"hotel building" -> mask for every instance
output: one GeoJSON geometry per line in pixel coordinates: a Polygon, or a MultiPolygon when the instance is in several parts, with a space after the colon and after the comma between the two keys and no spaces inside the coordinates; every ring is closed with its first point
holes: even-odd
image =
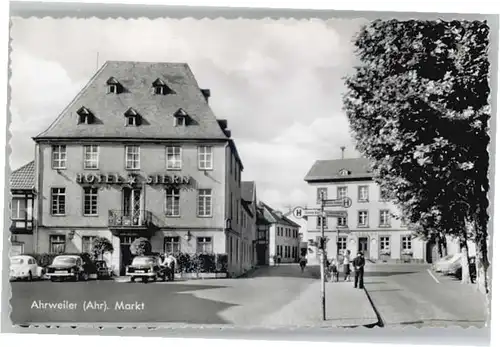
{"type": "Polygon", "coordinates": [[[243,165],[225,120],[217,119],[209,106],[210,90],[200,88],[187,64],[107,61],[47,129],[33,139],[36,143],[34,184],[37,197],[33,212],[37,223],[34,232],[34,251],[38,253],[89,252],[94,237],[103,236],[110,239],[115,249],[108,260],[116,274],[124,273],[125,266],[131,262],[130,244],[137,238],[144,237],[150,239],[153,252],[193,253],[198,252],[228,254],[230,274],[238,274],[250,265],[255,231],[245,225],[251,222],[248,204],[242,204],[242,188],[241,175],[243,165]]]}
{"type": "MultiPolygon", "coordinates": [[[[348,215],[344,218],[328,217],[324,218],[325,235],[328,239],[326,249],[329,256],[343,252],[348,249],[354,258],[356,252],[360,251],[364,253],[366,258],[372,260],[399,261],[403,260],[408,261],[422,262],[426,256],[425,242],[419,238],[412,237],[412,233],[398,216],[399,212],[395,205],[386,199],[383,192],[374,180],[369,168],[369,161],[363,158],[326,160],[316,161],[304,179],[314,190],[316,204],[315,208],[319,208],[321,193],[327,199],[339,199],[348,196],[352,201],[352,206],[346,209],[336,207],[324,209],[342,211],[348,215]]],[[[316,245],[321,233],[321,217],[308,217],[308,243],[316,245]]],[[[309,257],[316,262],[318,257],[317,248],[310,247],[309,257]]]]}

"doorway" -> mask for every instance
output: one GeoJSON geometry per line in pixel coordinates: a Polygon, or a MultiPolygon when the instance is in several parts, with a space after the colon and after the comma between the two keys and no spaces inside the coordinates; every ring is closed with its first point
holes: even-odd
{"type": "Polygon", "coordinates": [[[256,245],[257,261],[257,265],[261,265],[259,266],[266,265],[267,260],[266,253],[267,245],[265,244],[258,244],[256,245]]]}
{"type": "Polygon", "coordinates": [[[358,252],[362,252],[362,253],[365,257],[365,259],[368,255],[368,237],[359,237],[358,240],[358,252]]]}
{"type": "Polygon", "coordinates": [[[129,225],[137,226],[141,225],[142,217],[142,212],[141,208],[142,202],[142,188],[135,188],[125,187],[122,191],[122,202],[123,218],[125,223],[129,225]]]}
{"type": "Polygon", "coordinates": [[[130,250],[130,245],[139,237],[137,236],[120,236],[120,251],[121,255],[120,270],[120,274],[121,276],[125,275],[126,267],[131,264],[133,256],[130,250]]]}

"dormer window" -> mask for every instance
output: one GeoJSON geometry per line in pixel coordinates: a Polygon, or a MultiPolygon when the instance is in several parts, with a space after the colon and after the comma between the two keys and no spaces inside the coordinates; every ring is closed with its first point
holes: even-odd
{"type": "Polygon", "coordinates": [[[114,77],[110,77],[106,82],[108,89],[107,88],[108,94],[119,94],[122,90],[123,89],[121,85],[114,77]]]}
{"type": "Polygon", "coordinates": [[[152,85],[154,93],[154,94],[159,95],[164,95],[173,93],[172,89],[171,89],[167,86],[165,82],[158,78],[158,79],[155,80],[152,85]]]}
{"type": "Polygon", "coordinates": [[[141,117],[133,108],[129,108],[125,113],[126,121],[126,126],[139,126],[141,123],[141,117]]]}
{"type": "Polygon", "coordinates": [[[78,124],[93,124],[94,122],[94,116],[90,110],[83,106],[77,111],[78,117],[78,124]]]}
{"type": "Polygon", "coordinates": [[[349,171],[346,169],[342,169],[339,171],[339,175],[341,176],[345,176],[349,175],[349,171]]]}
{"type": "Polygon", "coordinates": [[[186,111],[181,108],[174,114],[175,126],[186,126],[188,123],[189,116],[186,111]]]}

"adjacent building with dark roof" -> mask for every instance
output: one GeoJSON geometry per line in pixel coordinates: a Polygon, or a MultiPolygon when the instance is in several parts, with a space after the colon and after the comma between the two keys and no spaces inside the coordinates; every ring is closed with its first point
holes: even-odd
{"type": "MultiPolygon", "coordinates": [[[[347,217],[323,217],[325,235],[328,240],[326,246],[329,257],[349,251],[353,257],[358,251],[364,252],[366,258],[376,261],[424,261],[426,252],[425,244],[422,240],[413,237],[411,232],[400,217],[399,211],[395,205],[386,199],[386,195],[374,181],[369,160],[362,158],[348,158],[350,159],[317,160],[310,169],[304,179],[314,190],[316,205],[309,208],[320,208],[321,195],[326,199],[340,199],[346,197],[351,198],[352,204],[349,208],[331,207],[325,209],[330,210],[344,211],[347,217]]],[[[307,239],[310,245],[317,245],[321,234],[321,216],[307,217],[307,239]]],[[[319,258],[317,248],[309,247],[309,256],[313,262],[319,258]]]]}
{"type": "Polygon", "coordinates": [[[300,238],[299,233],[300,225],[292,221],[277,210],[262,202],[258,203],[262,211],[262,215],[269,225],[269,244],[268,248],[269,256],[269,264],[273,265],[277,261],[275,257],[279,257],[282,262],[286,263],[297,262],[300,256],[300,238]]]}
{"type": "Polygon", "coordinates": [[[116,273],[124,273],[125,267],[131,262],[130,245],[138,236],[150,239],[154,252],[179,253],[226,253],[229,260],[228,271],[234,274],[244,271],[254,264],[253,242],[256,234],[246,235],[248,229],[243,227],[245,220],[243,210],[253,213],[252,202],[242,204],[242,187],[241,176],[243,165],[226,120],[216,118],[209,105],[210,90],[200,88],[188,65],[183,63],[162,63],[107,61],[47,129],[36,136],[35,187],[38,197],[34,214],[38,222],[36,252],[88,252],[96,235],[111,239],[115,250],[107,259],[116,273]]]}
{"type": "Polygon", "coordinates": [[[27,252],[33,252],[34,230],[34,220],[33,215],[35,192],[35,163],[32,161],[11,172],[10,181],[10,191],[11,195],[10,208],[11,223],[10,227],[11,235],[11,255],[21,254],[27,252]]]}

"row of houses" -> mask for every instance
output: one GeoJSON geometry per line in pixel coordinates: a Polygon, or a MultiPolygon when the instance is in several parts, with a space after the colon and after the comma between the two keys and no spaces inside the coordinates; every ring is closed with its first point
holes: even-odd
{"type": "Polygon", "coordinates": [[[226,120],[216,118],[209,105],[210,89],[201,89],[187,64],[107,61],[46,130],[33,138],[35,143],[34,160],[15,171],[11,177],[11,241],[13,253],[45,253],[88,252],[95,237],[106,237],[112,242],[114,251],[107,259],[117,275],[131,262],[130,244],[140,236],[150,240],[154,252],[223,253],[228,255],[228,271],[236,276],[259,264],[268,264],[275,254],[280,254],[283,261],[297,261],[299,252],[299,226],[257,199],[256,182],[241,180],[244,167],[226,120]]]}

